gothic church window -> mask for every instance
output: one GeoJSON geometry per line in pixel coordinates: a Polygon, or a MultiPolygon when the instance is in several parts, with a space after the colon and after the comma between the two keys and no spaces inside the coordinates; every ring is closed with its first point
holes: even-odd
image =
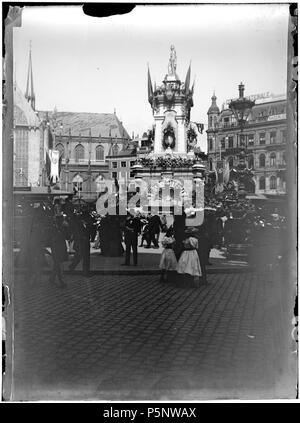
{"type": "Polygon", "coordinates": [[[83,161],[84,159],[84,147],[80,144],[78,144],[75,148],[75,160],[76,162],[83,161]]]}
{"type": "Polygon", "coordinates": [[[98,145],[96,148],[96,161],[103,161],[104,159],[104,149],[102,145],[98,145]]]}
{"type": "Polygon", "coordinates": [[[119,146],[116,144],[115,144],[112,149],[112,155],[114,156],[118,154],[119,150],[119,146]]]}
{"type": "Polygon", "coordinates": [[[28,184],[28,141],[29,143],[28,136],[28,131],[24,129],[18,129],[15,131],[14,142],[14,186],[27,186],[28,184]]]}

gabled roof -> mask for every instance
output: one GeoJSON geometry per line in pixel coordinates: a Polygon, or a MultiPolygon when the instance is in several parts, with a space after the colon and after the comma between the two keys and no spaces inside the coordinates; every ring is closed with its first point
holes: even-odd
{"type": "Polygon", "coordinates": [[[136,147],[134,146],[128,146],[124,149],[120,150],[117,154],[113,155],[110,154],[106,157],[109,158],[115,158],[113,159],[124,157],[136,156],[136,147]]]}
{"type": "Polygon", "coordinates": [[[71,136],[85,136],[100,137],[125,138],[130,139],[129,135],[122,123],[114,113],[103,113],[71,112],[53,112],[39,111],[38,113],[41,119],[46,119],[48,117],[52,123],[56,123],[58,133],[64,135],[69,135],[69,130],[71,130],[71,136]]]}
{"type": "Polygon", "coordinates": [[[14,85],[13,93],[14,113],[14,121],[15,125],[19,125],[33,127],[39,127],[40,121],[34,110],[32,108],[30,103],[26,99],[24,95],[17,85],[14,85]]]}

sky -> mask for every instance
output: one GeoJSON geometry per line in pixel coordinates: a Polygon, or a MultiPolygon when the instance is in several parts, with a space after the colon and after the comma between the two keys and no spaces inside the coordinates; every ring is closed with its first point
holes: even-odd
{"type": "MultiPolygon", "coordinates": [[[[177,73],[183,82],[191,60],[192,81],[195,77],[194,105],[190,120],[207,124],[207,111],[211,103],[211,97],[215,89],[219,108],[225,100],[238,96],[238,84],[242,81],[245,85],[245,95],[269,92],[280,94],[286,92],[288,15],[288,4],[264,4],[220,5],[155,5],[138,6],[129,14],[100,18],[86,16],[80,6],[26,6],[22,16],[22,27],[14,29],[14,53],[15,79],[21,90],[25,93],[30,40],[32,45],[33,76],[37,110],[53,110],[55,106],[58,111],[113,113],[115,108],[128,133],[141,134],[153,125],[152,111],[147,99],[147,65],[149,64],[152,81],[160,84],[166,75],[171,43],[175,46],[177,57],[177,73]]],[[[205,133],[200,143],[205,151],[205,133]]]]}

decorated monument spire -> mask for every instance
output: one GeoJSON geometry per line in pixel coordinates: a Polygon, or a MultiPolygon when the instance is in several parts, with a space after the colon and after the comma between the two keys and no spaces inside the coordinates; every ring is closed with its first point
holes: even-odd
{"type": "Polygon", "coordinates": [[[190,63],[187,73],[185,81],[185,94],[187,95],[189,93],[189,89],[191,76],[191,63],[190,63]]]}
{"type": "Polygon", "coordinates": [[[27,83],[26,88],[25,97],[29,103],[30,103],[33,110],[35,110],[35,96],[33,82],[32,60],[31,53],[31,42],[30,40],[29,57],[28,71],[27,78],[27,83]]]}
{"type": "Polygon", "coordinates": [[[174,45],[171,45],[168,66],[168,72],[160,85],[153,87],[148,65],[148,79],[147,83],[148,93],[148,100],[152,108],[155,124],[154,154],[165,154],[166,152],[180,155],[187,154],[188,130],[190,122],[190,110],[193,105],[193,99],[194,83],[191,87],[191,64],[189,65],[185,80],[185,83],[181,81],[177,73],[177,55],[174,45]]]}
{"type": "Polygon", "coordinates": [[[150,103],[151,103],[151,102],[153,98],[153,88],[150,74],[149,65],[148,66],[148,99],[150,103]]]}

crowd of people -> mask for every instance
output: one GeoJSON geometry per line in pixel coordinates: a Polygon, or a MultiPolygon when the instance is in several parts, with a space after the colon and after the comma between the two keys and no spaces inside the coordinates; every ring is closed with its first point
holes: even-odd
{"type": "Polygon", "coordinates": [[[257,206],[247,200],[222,202],[212,198],[206,205],[203,224],[197,227],[187,227],[185,214],[174,216],[173,223],[168,225],[168,218],[164,215],[137,213],[130,209],[126,216],[98,215],[96,211],[86,205],[77,207],[68,198],[64,201],[58,198],[53,204],[45,203],[17,208],[17,214],[23,215],[22,226],[18,239],[20,250],[19,263],[28,265],[30,278],[33,282],[39,279],[46,262],[45,256],[50,255],[52,263],[50,282],[65,286],[63,279],[62,264],[68,261],[68,268],[71,272],[82,262],[83,273],[87,275],[90,270],[90,252],[91,246],[104,256],[113,257],[124,257],[123,265],[128,267],[131,263],[138,266],[138,253],[140,248],[157,249],[160,242],[163,249],[159,266],[162,273],[162,280],[166,279],[172,271],[206,283],[206,267],[210,265],[210,253],[213,247],[229,251],[231,245],[248,245],[247,260],[258,268],[269,266],[273,268],[278,259],[285,254],[283,241],[286,230],[286,219],[278,209],[271,210],[263,206],[257,206]]]}

